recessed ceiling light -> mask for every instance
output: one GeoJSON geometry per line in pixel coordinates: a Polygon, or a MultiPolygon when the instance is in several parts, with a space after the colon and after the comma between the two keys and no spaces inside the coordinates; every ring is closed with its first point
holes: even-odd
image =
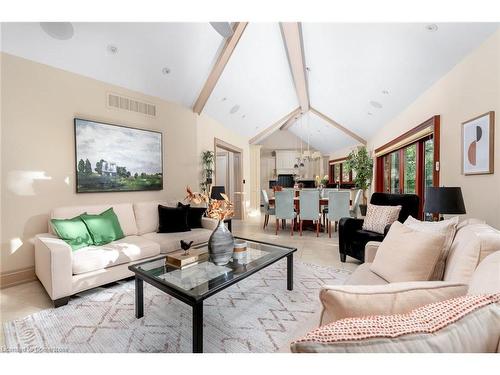
{"type": "Polygon", "coordinates": [[[370,101],[370,105],[374,107],[374,108],[381,109],[383,107],[381,103],[374,101],[370,101]]]}
{"type": "Polygon", "coordinates": [[[389,91],[385,89],[386,90],[382,90],[382,94],[387,95],[389,94],[389,91]]]}
{"type": "Polygon", "coordinates": [[[118,53],[118,49],[117,46],[110,44],[107,47],[107,51],[111,54],[116,54],[118,53]]]}
{"type": "Polygon", "coordinates": [[[425,26],[425,29],[430,32],[434,32],[438,30],[438,26],[435,24],[429,24],[425,26]]]}
{"type": "Polygon", "coordinates": [[[163,67],[165,68],[162,68],[162,74],[166,75],[170,74],[171,70],[167,67],[163,67]]]}
{"type": "Polygon", "coordinates": [[[72,38],[74,34],[74,30],[73,25],[69,22],[41,22],[40,25],[43,30],[51,37],[55,39],[62,40],[67,40],[72,38]]]}
{"type": "Polygon", "coordinates": [[[240,106],[238,105],[234,105],[230,110],[230,114],[233,114],[237,112],[240,108],[240,106]]]}

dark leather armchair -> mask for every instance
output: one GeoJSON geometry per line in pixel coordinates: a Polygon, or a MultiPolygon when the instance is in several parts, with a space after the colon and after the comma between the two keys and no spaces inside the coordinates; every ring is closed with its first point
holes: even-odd
{"type": "MultiPolygon", "coordinates": [[[[345,262],[348,255],[364,262],[364,251],[366,243],[370,241],[382,241],[390,228],[390,225],[385,228],[384,234],[368,231],[362,229],[363,219],[347,218],[342,218],[339,223],[339,249],[341,262],[345,262]]],[[[412,194],[400,194],[378,193],[373,193],[370,200],[370,204],[385,206],[394,206],[401,205],[402,207],[398,219],[399,222],[404,222],[408,216],[418,217],[419,209],[419,196],[412,194]]]]}

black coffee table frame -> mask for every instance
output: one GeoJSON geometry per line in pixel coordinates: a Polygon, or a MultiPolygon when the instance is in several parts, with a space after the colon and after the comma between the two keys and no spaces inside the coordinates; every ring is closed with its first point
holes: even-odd
{"type": "Polygon", "coordinates": [[[203,301],[213,295],[265,268],[284,258],[287,258],[287,288],[289,291],[293,290],[293,253],[298,250],[295,248],[268,243],[239,237],[235,238],[244,240],[255,243],[280,247],[284,249],[290,249],[289,253],[281,255],[263,263],[249,271],[238,275],[231,279],[219,285],[200,296],[194,296],[179,290],[159,281],[137,266],[144,264],[166,258],[166,255],[155,259],[139,263],[129,266],[129,270],[135,273],[135,315],[138,319],[144,317],[144,307],[143,284],[145,282],[157,288],[183,302],[189,305],[193,308],[192,319],[192,347],[193,353],[203,353],[203,301]]]}

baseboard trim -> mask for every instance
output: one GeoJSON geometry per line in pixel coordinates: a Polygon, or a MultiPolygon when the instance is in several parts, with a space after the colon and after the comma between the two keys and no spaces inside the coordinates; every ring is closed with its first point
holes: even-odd
{"type": "Polygon", "coordinates": [[[35,270],[34,266],[25,268],[0,274],[0,289],[4,289],[10,287],[21,284],[36,280],[35,270]]]}

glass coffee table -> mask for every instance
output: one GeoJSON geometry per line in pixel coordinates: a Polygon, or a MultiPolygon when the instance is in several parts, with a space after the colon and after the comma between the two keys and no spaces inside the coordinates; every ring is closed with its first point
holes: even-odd
{"type": "MultiPolygon", "coordinates": [[[[142,318],[144,314],[143,293],[143,281],[149,284],[193,307],[192,326],[193,337],[192,343],[193,353],[203,353],[203,301],[207,298],[284,258],[287,258],[287,290],[293,290],[293,253],[298,250],[294,248],[236,237],[234,238],[247,241],[247,255],[239,260],[233,259],[226,265],[218,266],[209,261],[204,261],[186,268],[180,269],[166,264],[166,255],[158,258],[129,266],[130,270],[135,273],[135,310],[136,318],[142,318]]],[[[191,247],[196,248],[207,247],[207,242],[191,247]]]]}

